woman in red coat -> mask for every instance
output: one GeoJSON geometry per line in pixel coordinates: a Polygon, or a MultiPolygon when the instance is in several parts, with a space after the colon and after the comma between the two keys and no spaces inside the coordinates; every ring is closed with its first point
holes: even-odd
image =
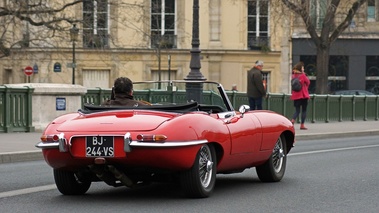
{"type": "Polygon", "coordinates": [[[307,130],[307,129],[304,125],[304,124],[306,117],[308,101],[310,98],[308,90],[310,84],[310,80],[309,79],[304,72],[304,64],[303,62],[299,62],[293,67],[292,78],[299,78],[300,84],[301,82],[302,87],[300,91],[294,91],[292,90],[291,98],[294,102],[295,112],[293,115],[291,122],[295,124],[295,121],[299,115],[301,109],[301,122],[300,129],[303,130],[307,130]]]}

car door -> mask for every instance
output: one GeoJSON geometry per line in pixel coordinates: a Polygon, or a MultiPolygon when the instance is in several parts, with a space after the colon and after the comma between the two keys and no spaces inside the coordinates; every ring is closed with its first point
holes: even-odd
{"type": "Polygon", "coordinates": [[[262,130],[261,125],[258,119],[250,113],[246,113],[242,118],[240,114],[235,115],[227,125],[230,132],[231,140],[231,155],[239,154],[256,152],[260,150],[262,138],[262,130]]]}

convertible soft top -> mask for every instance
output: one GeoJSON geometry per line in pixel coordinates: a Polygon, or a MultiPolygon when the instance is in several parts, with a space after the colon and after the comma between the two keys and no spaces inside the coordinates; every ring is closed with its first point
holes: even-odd
{"type": "Polygon", "coordinates": [[[196,111],[202,111],[210,113],[215,113],[226,112],[224,111],[226,110],[219,106],[215,105],[210,105],[198,104],[198,102],[188,102],[190,103],[179,104],[175,104],[171,103],[167,104],[163,104],[145,105],[136,107],[124,106],[110,106],[100,105],[84,104],[84,105],[83,109],[79,109],[79,113],[80,112],[84,114],[88,114],[98,112],[114,110],[138,109],[141,110],[154,110],[170,112],[183,113],[191,112],[196,111]]]}

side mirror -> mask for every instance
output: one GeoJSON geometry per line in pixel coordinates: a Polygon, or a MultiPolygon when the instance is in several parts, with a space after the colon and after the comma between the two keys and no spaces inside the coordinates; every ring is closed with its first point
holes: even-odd
{"type": "Polygon", "coordinates": [[[241,113],[241,117],[243,117],[244,113],[250,110],[250,107],[247,105],[241,105],[239,108],[239,112],[241,113]]]}

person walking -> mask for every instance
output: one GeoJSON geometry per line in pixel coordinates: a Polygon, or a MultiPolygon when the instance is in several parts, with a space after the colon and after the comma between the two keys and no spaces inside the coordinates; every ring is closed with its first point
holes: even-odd
{"type": "Polygon", "coordinates": [[[129,78],[125,77],[119,77],[114,81],[114,85],[112,89],[112,96],[110,100],[106,100],[102,105],[116,105],[120,106],[137,107],[143,105],[149,105],[141,101],[134,100],[133,95],[133,84],[131,80],[129,78]]]}
{"type": "Polygon", "coordinates": [[[304,72],[304,63],[302,62],[298,62],[293,68],[292,75],[292,79],[298,78],[299,81],[301,85],[301,88],[297,91],[296,92],[293,88],[291,94],[291,100],[293,100],[295,109],[295,113],[293,114],[291,122],[294,123],[299,115],[301,110],[301,122],[300,129],[303,130],[307,130],[307,129],[304,124],[306,118],[308,101],[310,98],[308,90],[310,84],[310,80],[309,79],[304,72]]]}
{"type": "Polygon", "coordinates": [[[263,82],[262,73],[263,65],[263,61],[257,60],[259,61],[256,61],[254,66],[253,68],[249,70],[248,74],[247,83],[247,91],[248,101],[249,99],[250,110],[262,110],[262,105],[263,99],[266,95],[266,91],[263,82]]]}

